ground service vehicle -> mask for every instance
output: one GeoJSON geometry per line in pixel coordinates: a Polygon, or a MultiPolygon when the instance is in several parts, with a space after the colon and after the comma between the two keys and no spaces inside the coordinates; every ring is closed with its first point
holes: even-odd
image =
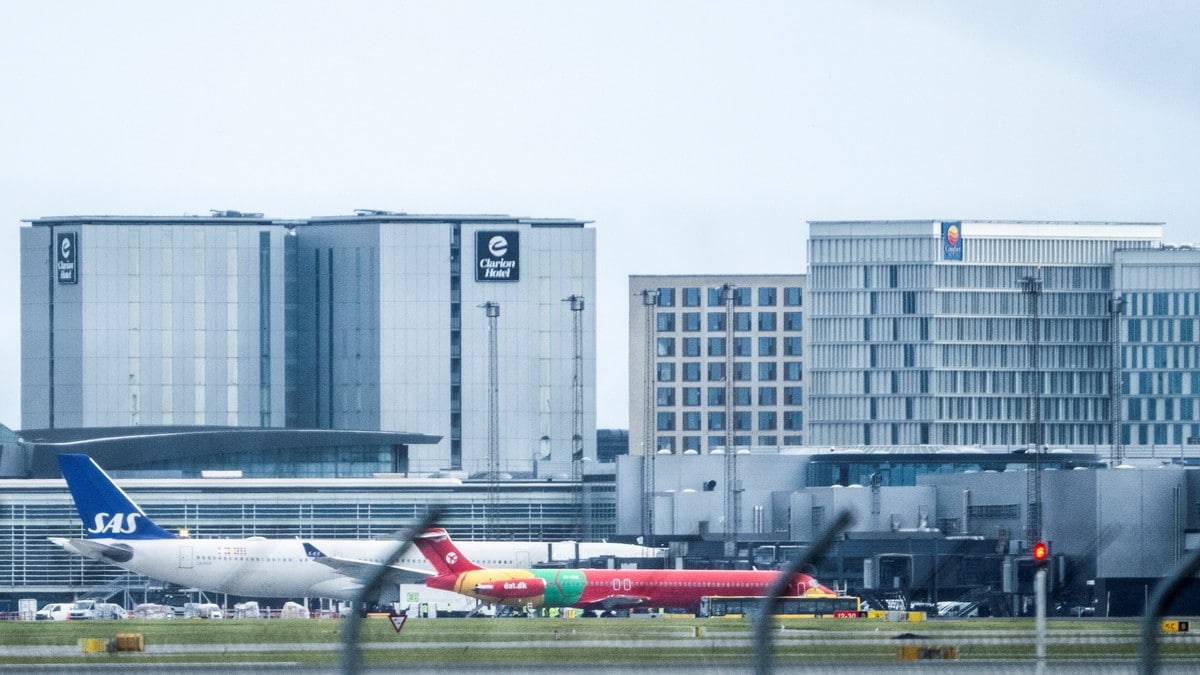
{"type": "Polygon", "coordinates": [[[92,600],[82,600],[74,603],[71,607],[69,614],[70,620],[83,620],[94,619],[96,616],[96,601],[92,600]]]}
{"type": "Polygon", "coordinates": [[[50,603],[45,605],[35,613],[35,620],[65,620],[69,618],[71,603],[50,603]]]}
{"type": "MultiPolygon", "coordinates": [[[[851,618],[859,616],[861,602],[859,598],[851,596],[783,596],[778,598],[773,616],[784,618],[851,618]]],[[[761,610],[764,598],[757,596],[706,596],[701,599],[700,610],[697,615],[703,617],[729,617],[736,618],[755,617],[761,610]]]]}

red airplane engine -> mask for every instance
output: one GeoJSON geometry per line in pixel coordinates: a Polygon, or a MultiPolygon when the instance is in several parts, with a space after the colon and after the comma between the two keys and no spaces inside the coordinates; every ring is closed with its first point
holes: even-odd
{"type": "Polygon", "coordinates": [[[540,578],[523,578],[519,579],[501,579],[480,583],[475,586],[474,592],[480,595],[498,598],[529,598],[543,595],[546,587],[545,580],[540,578]]]}

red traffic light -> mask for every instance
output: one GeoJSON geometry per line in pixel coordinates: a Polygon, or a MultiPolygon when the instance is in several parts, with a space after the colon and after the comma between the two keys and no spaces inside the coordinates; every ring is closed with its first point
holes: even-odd
{"type": "Polygon", "coordinates": [[[1044,562],[1048,558],[1049,552],[1049,548],[1047,543],[1043,541],[1038,541],[1033,545],[1032,554],[1033,559],[1038,562],[1044,562]]]}

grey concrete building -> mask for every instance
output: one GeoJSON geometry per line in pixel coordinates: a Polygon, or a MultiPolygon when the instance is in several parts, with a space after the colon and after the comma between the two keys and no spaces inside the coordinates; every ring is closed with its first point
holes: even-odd
{"type": "Polygon", "coordinates": [[[630,277],[629,347],[630,454],[644,454],[648,445],[655,453],[704,454],[730,444],[742,448],[804,445],[803,350],[804,275],[636,275],[630,277]]]}
{"type": "Polygon", "coordinates": [[[76,216],[33,219],[22,230],[22,426],[28,429],[154,425],[196,425],[418,431],[443,438],[439,443],[408,448],[397,464],[402,472],[488,471],[494,441],[498,472],[570,476],[584,457],[595,457],[595,320],[589,304],[595,293],[595,238],[585,221],[484,215],[423,215],[364,210],[355,215],[288,220],[231,212],[179,217],[76,216]]]}

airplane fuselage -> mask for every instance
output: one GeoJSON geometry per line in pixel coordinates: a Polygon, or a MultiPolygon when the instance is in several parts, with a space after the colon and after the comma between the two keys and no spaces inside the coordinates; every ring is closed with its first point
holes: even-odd
{"type": "MultiPolygon", "coordinates": [[[[781,573],[773,571],[658,570],[648,569],[614,570],[606,569],[480,569],[453,576],[430,577],[428,586],[454,591],[491,603],[519,606],[529,604],[541,607],[567,607],[607,609],[642,606],[680,609],[697,612],[703,596],[763,596],[781,573]]],[[[834,593],[806,575],[797,574],[789,582],[783,595],[803,595],[807,592],[829,595],[834,593]]]]}
{"type": "MultiPolygon", "coordinates": [[[[354,600],[362,586],[362,580],[341,574],[307,556],[300,540],[252,538],[244,539],[171,539],[125,540],[95,538],[63,541],[68,550],[156,579],[185,587],[249,597],[319,597],[354,600]],[[102,546],[114,546],[128,551],[128,559],[119,561],[98,552],[102,546]]],[[[473,557],[496,565],[513,567],[599,555],[635,556],[657,554],[651,549],[622,544],[559,542],[462,542],[461,547],[473,557]]],[[[318,546],[329,555],[381,564],[399,544],[395,540],[304,540],[318,546]]],[[[433,574],[433,568],[414,547],[396,565],[433,574]]]]}

